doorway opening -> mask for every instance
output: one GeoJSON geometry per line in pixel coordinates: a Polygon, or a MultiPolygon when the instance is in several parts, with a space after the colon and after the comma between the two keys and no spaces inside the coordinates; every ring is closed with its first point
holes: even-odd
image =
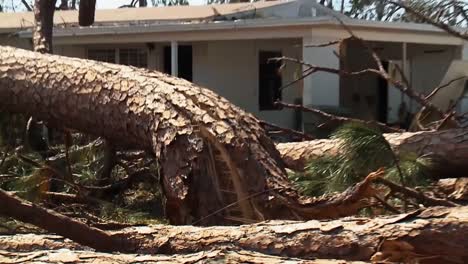
{"type": "MultiPolygon", "coordinates": [[[[380,76],[377,80],[377,106],[376,104],[377,119],[378,121],[383,123],[387,123],[388,119],[388,81],[380,76]]],[[[389,65],[388,61],[382,61],[382,64],[386,72],[387,71],[388,73],[388,65],[389,65]]]]}
{"type": "MultiPolygon", "coordinates": [[[[185,79],[189,81],[193,81],[193,58],[192,45],[178,45],[178,77],[185,79]]],[[[164,53],[163,58],[164,56],[163,68],[164,72],[170,74],[172,65],[171,60],[171,46],[164,46],[164,53]]]]}

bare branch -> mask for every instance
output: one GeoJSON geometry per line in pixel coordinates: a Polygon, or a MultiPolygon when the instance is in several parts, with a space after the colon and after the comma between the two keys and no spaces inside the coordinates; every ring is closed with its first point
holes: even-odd
{"type": "Polygon", "coordinates": [[[422,193],[415,190],[407,187],[401,186],[383,178],[380,177],[376,179],[376,183],[381,183],[389,188],[394,192],[398,192],[408,197],[412,197],[429,206],[443,206],[452,207],[459,206],[459,205],[453,202],[442,199],[427,196],[422,193]]]}
{"type": "Polygon", "coordinates": [[[451,85],[452,83],[462,79],[467,78],[467,76],[462,76],[451,80],[448,82],[437,87],[429,94],[424,98],[427,100],[428,100],[436,94],[440,90],[451,85]]]}
{"type": "Polygon", "coordinates": [[[459,31],[444,23],[437,21],[436,20],[421,13],[414,9],[403,1],[398,2],[394,1],[390,1],[388,2],[392,4],[400,7],[405,9],[408,12],[412,14],[417,17],[423,21],[443,30],[448,33],[456,37],[460,38],[464,40],[468,40],[468,34],[459,32],[459,31]]]}
{"type": "Polygon", "coordinates": [[[334,68],[324,67],[308,63],[298,59],[282,56],[284,57],[273,58],[270,60],[278,60],[287,61],[295,63],[309,67],[310,68],[306,70],[310,70],[313,71],[309,73],[309,75],[314,73],[317,72],[325,72],[333,74],[344,75],[359,75],[369,73],[380,74],[379,70],[373,69],[366,69],[359,71],[353,72],[349,72],[342,70],[334,68]]]}
{"type": "Polygon", "coordinates": [[[326,43],[316,44],[312,44],[304,45],[304,47],[325,47],[332,46],[338,44],[339,44],[344,40],[334,40],[336,41],[331,41],[326,43]]]}
{"type": "Polygon", "coordinates": [[[344,22],[341,18],[334,16],[337,20],[346,31],[350,34],[351,38],[359,41],[367,50],[374,60],[377,65],[378,70],[369,69],[363,70],[375,73],[379,75],[386,80],[392,84],[398,89],[409,97],[417,102],[421,105],[441,115],[441,116],[445,116],[445,112],[424,98],[425,96],[417,92],[406,85],[401,81],[393,79],[388,73],[385,69],[380,58],[376,52],[368,45],[366,41],[361,38],[357,37],[353,32],[344,22]]]}
{"type": "Polygon", "coordinates": [[[21,2],[27,10],[28,11],[33,11],[33,9],[26,0],[21,0],[21,2]]]}
{"type": "Polygon", "coordinates": [[[86,245],[101,251],[113,251],[117,249],[122,251],[131,250],[131,246],[126,242],[108,234],[99,229],[89,227],[82,223],[70,218],[52,211],[19,199],[9,194],[2,190],[0,190],[0,200],[2,201],[2,205],[0,208],[0,214],[13,217],[18,220],[35,225],[44,229],[64,236],[84,245],[86,245]]]}
{"type": "Polygon", "coordinates": [[[297,109],[306,112],[310,112],[318,115],[323,118],[327,120],[327,121],[319,126],[320,127],[329,126],[333,125],[334,126],[340,126],[345,123],[352,122],[359,123],[367,125],[374,125],[378,127],[382,132],[403,132],[403,130],[387,126],[388,125],[375,121],[366,121],[358,119],[343,117],[333,115],[317,109],[307,107],[300,105],[290,104],[278,101],[274,104],[288,108],[297,109]]]}
{"type": "Polygon", "coordinates": [[[301,138],[301,140],[310,140],[314,139],[314,137],[305,133],[295,130],[278,126],[274,124],[262,120],[260,121],[259,121],[261,125],[265,127],[270,127],[279,130],[283,133],[295,136],[296,137],[301,138]]]}

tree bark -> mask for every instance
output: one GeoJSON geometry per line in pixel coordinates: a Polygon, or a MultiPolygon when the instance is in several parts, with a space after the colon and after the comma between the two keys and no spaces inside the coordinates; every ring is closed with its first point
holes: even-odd
{"type": "Polygon", "coordinates": [[[248,251],[213,250],[209,251],[202,251],[190,254],[164,255],[119,254],[115,253],[112,254],[89,251],[72,251],[71,250],[50,250],[27,252],[4,252],[0,251],[0,260],[4,263],[21,263],[26,262],[55,263],[122,263],[167,263],[183,264],[192,263],[243,263],[262,264],[266,263],[279,264],[281,263],[300,264],[359,264],[368,262],[360,262],[326,259],[304,260],[292,258],[274,256],[248,251]]]}
{"type": "Polygon", "coordinates": [[[163,172],[162,183],[164,193],[167,199],[166,212],[172,224],[187,224],[195,222],[202,225],[247,223],[270,219],[298,219],[327,218],[348,215],[346,196],[319,198],[300,197],[288,180],[280,155],[254,116],[246,113],[212,91],[194,85],[184,80],[168,76],[158,72],[124,66],[53,55],[45,55],[9,47],[0,47],[0,96],[4,110],[29,114],[53,124],[104,137],[113,143],[151,151],[157,156],[163,172]]]}
{"type": "MultiPolygon", "coordinates": [[[[445,177],[453,177],[463,172],[462,168],[467,168],[466,160],[468,157],[468,129],[452,129],[450,130],[413,132],[415,133],[406,132],[404,133],[389,133],[384,135],[387,140],[396,152],[412,152],[421,155],[430,155],[436,158],[441,167],[437,171],[444,169],[445,177]]],[[[339,152],[340,144],[340,140],[324,139],[314,140],[301,142],[277,144],[277,148],[288,168],[302,172],[307,161],[328,155],[335,155],[339,152]]]]}
{"type": "Polygon", "coordinates": [[[82,26],[90,26],[94,23],[95,19],[96,0],[83,0],[79,1],[79,25],[82,26]]]}
{"type": "MultiPolygon", "coordinates": [[[[406,263],[468,263],[468,253],[466,249],[468,243],[468,207],[434,207],[425,210],[404,214],[371,219],[363,218],[350,218],[342,220],[297,222],[293,221],[274,221],[236,227],[204,227],[160,225],[128,228],[109,233],[117,237],[126,237],[138,245],[137,254],[193,254],[201,251],[228,250],[239,252],[246,250],[269,255],[306,259],[340,259],[348,261],[364,261],[406,263]]],[[[39,235],[18,235],[14,236],[0,236],[0,250],[12,252],[31,251],[31,249],[48,249],[69,248],[73,250],[84,250],[76,244],[64,241],[60,237],[39,235]]]]}
{"type": "Polygon", "coordinates": [[[43,53],[52,53],[52,42],[53,24],[53,20],[55,9],[56,0],[35,0],[34,12],[35,20],[35,25],[33,33],[33,46],[35,51],[43,53]]]}
{"type": "Polygon", "coordinates": [[[452,178],[442,179],[430,186],[429,190],[434,197],[438,197],[447,198],[454,201],[465,204],[468,202],[468,178],[464,177],[460,178],[452,178]]]}
{"type": "MultiPolygon", "coordinates": [[[[2,204],[0,208],[0,214],[11,217],[17,220],[35,225],[50,232],[56,233],[80,243],[98,250],[108,252],[115,251],[132,253],[140,249],[141,241],[136,241],[127,235],[116,236],[96,228],[93,228],[73,219],[22,200],[0,190],[0,200],[2,204]]],[[[340,194],[319,199],[315,199],[315,207],[308,209],[318,217],[334,217],[355,214],[361,209],[369,205],[366,199],[374,196],[378,193],[371,185],[372,181],[376,180],[383,173],[381,171],[369,174],[364,180],[340,194]]],[[[54,193],[45,193],[45,195],[61,199],[81,199],[81,197],[76,197],[65,195],[57,195],[54,193]]],[[[86,202],[95,202],[91,199],[85,199],[86,202]]],[[[203,218],[195,223],[203,221],[203,218]]]]}

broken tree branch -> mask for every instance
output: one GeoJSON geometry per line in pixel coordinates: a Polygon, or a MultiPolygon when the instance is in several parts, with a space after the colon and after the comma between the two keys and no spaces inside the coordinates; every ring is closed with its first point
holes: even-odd
{"type": "Polygon", "coordinates": [[[326,120],[318,127],[331,127],[336,128],[343,125],[343,124],[352,122],[367,125],[375,126],[379,128],[383,133],[396,132],[403,132],[403,130],[396,128],[390,127],[383,123],[375,121],[367,121],[358,119],[343,117],[338,116],[330,114],[320,110],[308,107],[301,105],[291,104],[279,101],[278,100],[275,104],[283,107],[288,108],[300,110],[306,112],[310,112],[316,114],[326,120]]]}
{"type": "Polygon", "coordinates": [[[375,181],[388,187],[391,191],[395,193],[398,192],[406,196],[407,197],[415,198],[416,199],[427,206],[443,206],[452,207],[459,206],[459,205],[453,202],[446,200],[427,196],[423,193],[407,187],[403,186],[401,186],[383,178],[379,178],[375,181]]]}
{"type": "Polygon", "coordinates": [[[290,135],[296,138],[300,138],[302,140],[310,140],[314,139],[314,137],[303,132],[287,128],[281,127],[271,123],[261,120],[259,121],[261,125],[267,128],[272,128],[278,130],[286,135],[290,135]]]}
{"type": "MultiPolygon", "coordinates": [[[[248,250],[258,253],[291,258],[311,259],[315,258],[369,261],[377,262],[416,263],[430,257],[432,263],[466,263],[468,259],[466,248],[468,241],[468,207],[435,207],[424,210],[392,216],[377,217],[373,219],[363,218],[348,218],[344,220],[310,221],[305,222],[287,221],[271,221],[252,225],[215,227],[172,226],[162,225],[135,227],[109,232],[113,237],[126,238],[138,245],[136,251],[142,256],[146,254],[190,254],[213,250],[230,250],[238,252],[248,250]]],[[[0,236],[0,250],[12,252],[27,252],[34,244],[36,249],[75,249],[78,245],[65,241],[59,237],[40,235],[19,235],[15,236],[0,236]]],[[[3,258],[6,253],[0,253],[3,258]]]]}
{"type": "Polygon", "coordinates": [[[448,33],[454,36],[464,40],[468,40],[468,34],[464,33],[463,33],[452,27],[442,22],[436,21],[436,20],[421,13],[414,9],[403,1],[388,1],[392,4],[405,9],[405,10],[423,21],[443,30],[448,33]]]}
{"type": "Polygon", "coordinates": [[[0,207],[0,214],[12,217],[17,220],[27,223],[29,223],[46,230],[69,238],[76,242],[104,252],[117,251],[121,251],[123,252],[129,250],[132,246],[126,241],[121,241],[98,229],[89,227],[82,223],[70,218],[55,212],[21,200],[9,194],[2,190],[0,190],[0,200],[2,204],[0,207]]]}

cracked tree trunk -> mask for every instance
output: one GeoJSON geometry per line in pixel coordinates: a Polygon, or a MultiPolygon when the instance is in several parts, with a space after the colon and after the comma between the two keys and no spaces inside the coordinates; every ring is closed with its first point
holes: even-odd
{"type": "Polygon", "coordinates": [[[274,145],[259,124],[258,120],[210,90],[196,86],[189,82],[157,72],[137,68],[53,55],[46,55],[9,47],[0,47],[0,95],[3,110],[25,113],[54,124],[103,137],[116,144],[152,151],[157,157],[163,171],[162,184],[167,201],[166,212],[172,224],[189,224],[195,222],[202,225],[247,223],[270,219],[304,219],[337,217],[349,214],[347,195],[315,199],[299,196],[287,178],[281,158],[274,145]]]}
{"type": "MultiPolygon", "coordinates": [[[[349,218],[344,220],[299,222],[293,221],[274,221],[237,227],[204,227],[159,225],[142,227],[132,227],[109,233],[116,237],[125,237],[138,246],[135,252],[142,256],[146,254],[194,254],[202,251],[225,250],[240,252],[247,250],[257,253],[301,259],[340,259],[348,261],[372,261],[378,263],[468,263],[468,253],[466,249],[468,243],[468,207],[457,207],[451,208],[435,207],[430,209],[404,214],[371,219],[363,218],[349,218]]],[[[5,257],[20,256],[20,252],[26,252],[36,250],[52,250],[45,255],[50,257],[54,249],[67,248],[75,251],[86,250],[76,244],[57,236],[43,235],[17,235],[13,236],[0,236],[0,255],[5,257]]]]}
{"type": "MultiPolygon", "coordinates": [[[[411,152],[420,155],[429,155],[437,160],[438,166],[436,173],[443,172],[445,177],[454,177],[464,171],[468,166],[466,162],[468,155],[468,129],[452,129],[450,130],[395,133],[383,134],[392,147],[397,152],[411,152]]],[[[302,171],[307,161],[328,155],[335,155],[339,153],[340,141],[331,139],[322,139],[309,141],[290,143],[283,143],[276,145],[287,167],[294,170],[302,171]]]]}

